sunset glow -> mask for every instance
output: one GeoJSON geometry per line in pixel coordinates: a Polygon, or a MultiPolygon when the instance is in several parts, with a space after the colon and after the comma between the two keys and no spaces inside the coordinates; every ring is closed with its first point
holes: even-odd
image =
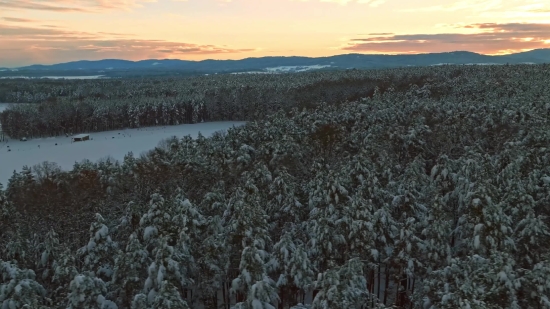
{"type": "Polygon", "coordinates": [[[78,60],[94,60],[112,58],[133,60],[174,58],[191,60],[214,59],[236,59],[266,56],[325,56],[349,53],[380,53],[391,54],[439,52],[464,50],[487,54],[500,54],[549,47],[550,37],[550,2],[546,0],[467,0],[457,1],[421,0],[415,1],[393,0],[48,0],[0,0],[0,67],[14,67],[38,63],[48,64],[78,60]]]}

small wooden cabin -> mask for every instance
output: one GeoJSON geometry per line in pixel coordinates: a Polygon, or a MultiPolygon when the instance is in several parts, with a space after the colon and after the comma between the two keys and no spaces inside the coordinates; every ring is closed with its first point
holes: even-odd
{"type": "Polygon", "coordinates": [[[81,141],[85,141],[90,139],[90,138],[89,134],[79,134],[72,137],[73,142],[81,141]]]}

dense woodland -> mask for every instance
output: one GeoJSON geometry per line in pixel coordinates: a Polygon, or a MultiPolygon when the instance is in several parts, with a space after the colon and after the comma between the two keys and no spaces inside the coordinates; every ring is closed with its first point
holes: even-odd
{"type": "MultiPolygon", "coordinates": [[[[338,78],[314,73],[281,77],[232,76],[197,79],[197,83],[231,83],[261,92],[259,84],[280,78],[279,90],[296,82],[296,92],[317,100],[325,95],[331,100],[281,102],[270,116],[260,95],[246,100],[227,99],[215,115],[231,109],[257,111],[248,124],[208,138],[181,137],[163,141],[156,149],[138,158],[129,153],[122,163],[107,159],[97,162],[83,161],[64,173],[53,162],[21,169],[1,192],[0,308],[228,308],[236,303],[236,308],[285,308],[303,302],[305,293],[314,291],[313,308],[333,309],[358,308],[550,308],[550,221],[550,65],[523,65],[515,66],[457,66],[343,73],[338,78]],[[403,82],[415,76],[423,85],[403,82]],[[371,76],[363,86],[360,76],[371,76]],[[381,82],[371,91],[369,82],[381,82]],[[349,94],[366,95],[354,100],[349,94]]],[[[164,101],[162,97],[147,99],[136,96],[135,102],[128,98],[74,101],[67,97],[45,106],[54,110],[63,106],[123,104],[164,101]]],[[[178,84],[193,83],[191,79],[157,84],[159,89],[178,84]]],[[[108,83],[115,81],[79,81],[66,85],[108,83]]],[[[1,116],[11,117],[13,109],[1,116]]]]}
{"type": "MultiPolygon", "coordinates": [[[[114,79],[82,80],[5,80],[0,83],[0,102],[27,103],[42,103],[38,104],[18,104],[0,114],[0,121],[6,134],[13,138],[53,136],[74,133],[90,132],[159,125],[169,125],[207,121],[246,120],[261,120],[281,109],[313,107],[321,102],[340,103],[371,96],[377,85],[382,92],[391,86],[398,91],[405,91],[413,84],[422,87],[428,83],[433,97],[444,93],[448,94],[456,84],[469,84],[469,74],[476,74],[476,68],[448,66],[443,69],[436,67],[395,69],[389,70],[367,70],[328,71],[291,74],[268,74],[220,75],[180,78],[114,79]]],[[[485,70],[484,75],[501,74],[502,70],[485,70]]],[[[545,66],[538,66],[537,70],[545,71],[545,66]]],[[[493,76],[497,81],[505,76],[493,76]]]]}

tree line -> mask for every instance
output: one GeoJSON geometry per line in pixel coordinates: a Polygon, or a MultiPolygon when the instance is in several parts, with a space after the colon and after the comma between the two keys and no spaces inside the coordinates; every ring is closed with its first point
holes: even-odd
{"type": "MultiPolygon", "coordinates": [[[[206,121],[259,120],[281,109],[289,111],[292,107],[311,108],[322,102],[344,102],[372,96],[376,85],[382,92],[391,86],[401,92],[414,84],[420,88],[428,84],[433,97],[451,94],[455,84],[470,84],[468,76],[478,69],[489,79],[506,81],[505,75],[512,71],[511,66],[501,71],[491,67],[482,69],[466,66],[450,66],[441,68],[414,68],[383,70],[356,70],[273,75],[229,75],[203,76],[194,78],[174,77],[170,78],[57,81],[44,80],[0,81],[0,88],[11,89],[10,95],[6,95],[6,102],[34,102],[38,104],[15,104],[0,114],[0,121],[6,135],[13,138],[53,136],[159,125],[171,125],[206,121]]],[[[537,74],[546,70],[544,65],[535,67],[537,74]]]]}

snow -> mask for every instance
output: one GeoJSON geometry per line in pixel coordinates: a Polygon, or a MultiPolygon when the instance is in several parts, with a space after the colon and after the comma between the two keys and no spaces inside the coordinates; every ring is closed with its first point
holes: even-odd
{"type": "Polygon", "coordinates": [[[329,65],[310,65],[306,66],[282,66],[265,68],[269,72],[301,72],[329,67],[331,66],[329,65]]]}
{"type": "Polygon", "coordinates": [[[74,135],[73,138],[75,138],[79,139],[89,136],[89,134],[77,134],[79,135],[74,135]]]}
{"type": "Polygon", "coordinates": [[[0,103],[0,112],[1,112],[8,108],[8,106],[12,105],[10,104],[15,104],[13,103],[0,103]]]}
{"type": "Polygon", "coordinates": [[[20,171],[25,164],[30,167],[45,161],[56,162],[63,170],[71,170],[75,162],[80,162],[85,159],[95,162],[100,159],[109,156],[117,160],[123,160],[124,156],[131,151],[137,157],[142,153],[155,148],[161,140],[174,136],[181,137],[188,135],[196,137],[200,131],[204,136],[209,136],[215,132],[223,131],[231,127],[242,125],[246,122],[208,122],[210,123],[187,124],[172,126],[147,127],[139,129],[129,129],[90,133],[90,140],[71,144],[71,136],[67,137],[63,136],[48,138],[42,138],[30,139],[25,142],[10,139],[6,142],[0,142],[0,183],[6,185],[14,170],[20,171]],[[7,152],[8,148],[12,150],[7,152]]]}
{"type": "Polygon", "coordinates": [[[98,241],[103,238],[105,238],[108,234],[108,229],[106,225],[102,225],[100,229],[96,232],[95,236],[95,240],[98,241]]]}
{"type": "Polygon", "coordinates": [[[144,240],[147,241],[152,235],[156,235],[158,232],[159,231],[155,228],[157,227],[149,226],[144,229],[144,240]]]}

